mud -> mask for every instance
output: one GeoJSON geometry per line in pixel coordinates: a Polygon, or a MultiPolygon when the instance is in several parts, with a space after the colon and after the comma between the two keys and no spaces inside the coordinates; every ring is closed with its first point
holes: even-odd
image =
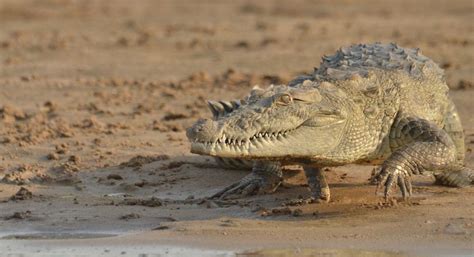
{"type": "Polygon", "coordinates": [[[414,197],[407,203],[398,197],[386,203],[369,182],[373,167],[350,165],[326,170],[334,198],[328,204],[306,203],[309,193],[304,176],[299,167],[285,169],[285,183],[273,194],[217,201],[203,199],[246,175],[248,171],[220,169],[210,157],[191,155],[184,130],[199,118],[212,117],[205,100],[229,100],[241,98],[255,85],[286,83],[295,75],[310,72],[324,54],[332,53],[341,46],[361,42],[395,42],[406,47],[417,47],[443,67],[466,132],[466,164],[474,168],[474,103],[474,62],[473,7],[471,1],[344,1],[208,1],[197,3],[189,1],[112,1],[0,0],[0,238],[0,255],[39,256],[85,253],[89,256],[132,256],[163,253],[173,256],[209,255],[214,256],[254,255],[397,256],[474,256],[474,188],[450,188],[435,186],[430,175],[415,178],[414,197]]]}

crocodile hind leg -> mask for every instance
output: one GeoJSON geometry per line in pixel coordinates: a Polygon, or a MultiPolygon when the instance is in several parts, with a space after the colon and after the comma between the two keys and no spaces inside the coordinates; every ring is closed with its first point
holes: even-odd
{"type": "Polygon", "coordinates": [[[330,190],[322,169],[317,167],[305,166],[304,169],[305,173],[312,196],[312,200],[316,202],[330,202],[330,190]]]}
{"type": "Polygon", "coordinates": [[[464,161],[465,155],[465,150],[464,133],[462,125],[460,119],[459,115],[453,102],[450,101],[447,114],[444,119],[444,125],[443,130],[447,132],[454,144],[456,148],[456,158],[461,165],[464,161]]]}
{"type": "Polygon", "coordinates": [[[230,185],[211,196],[211,198],[217,198],[222,199],[231,196],[254,195],[252,194],[274,192],[278,187],[281,183],[283,179],[281,166],[279,162],[259,161],[255,161],[252,172],[243,178],[241,180],[230,185]]]}
{"type": "MultiPolygon", "coordinates": [[[[465,156],[465,150],[464,133],[462,125],[460,119],[459,115],[453,102],[450,100],[448,111],[444,119],[444,125],[443,129],[450,137],[454,144],[456,148],[456,160],[459,165],[463,164],[465,156]]],[[[460,178],[473,175],[470,173],[469,168],[464,167],[459,169],[455,169],[454,171],[440,172],[434,172],[435,179],[436,179],[435,183],[440,185],[455,186],[461,185],[465,182],[468,180],[457,181],[460,178]],[[457,172],[461,173],[461,175],[453,175],[457,172]]]]}
{"type": "Polygon", "coordinates": [[[392,186],[395,182],[399,186],[403,197],[406,198],[412,194],[411,175],[416,174],[421,174],[426,171],[432,171],[439,177],[441,182],[445,185],[454,186],[464,186],[472,183],[473,171],[468,168],[462,166],[456,161],[457,150],[455,145],[447,132],[440,128],[435,124],[423,119],[407,116],[400,116],[395,120],[390,133],[390,147],[395,150],[382,165],[382,169],[377,179],[379,183],[378,187],[382,186],[385,187],[384,194],[387,199],[390,195],[392,186]]]}

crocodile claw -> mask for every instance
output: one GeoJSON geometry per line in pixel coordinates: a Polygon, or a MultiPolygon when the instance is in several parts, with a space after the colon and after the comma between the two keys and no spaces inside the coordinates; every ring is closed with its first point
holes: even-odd
{"type": "Polygon", "coordinates": [[[376,190],[376,194],[381,187],[384,187],[384,196],[386,200],[391,196],[392,187],[396,182],[400,189],[402,196],[405,200],[412,195],[412,191],[411,174],[405,171],[394,169],[382,168],[381,172],[378,175],[376,179],[378,183],[376,190]]]}
{"type": "Polygon", "coordinates": [[[261,193],[274,192],[278,187],[281,183],[281,181],[274,183],[267,182],[266,179],[254,173],[251,173],[243,178],[239,181],[232,184],[228,186],[211,196],[210,199],[222,199],[232,197],[230,198],[235,198],[241,196],[246,196],[253,195],[261,193]]]}
{"type": "Polygon", "coordinates": [[[311,199],[311,203],[328,203],[330,200],[330,192],[329,187],[325,187],[320,189],[320,192],[317,193],[313,195],[310,199],[311,199]]]}

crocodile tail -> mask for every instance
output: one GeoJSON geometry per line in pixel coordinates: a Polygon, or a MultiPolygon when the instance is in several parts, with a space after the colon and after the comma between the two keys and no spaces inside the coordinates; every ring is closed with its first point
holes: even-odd
{"type": "Polygon", "coordinates": [[[233,100],[231,101],[208,101],[208,106],[211,111],[213,115],[213,119],[216,120],[232,112],[237,109],[242,105],[240,100],[233,100]]]}
{"type": "Polygon", "coordinates": [[[474,183],[474,170],[468,167],[456,166],[442,172],[438,172],[434,173],[435,179],[437,184],[454,187],[464,187],[474,183]]]}

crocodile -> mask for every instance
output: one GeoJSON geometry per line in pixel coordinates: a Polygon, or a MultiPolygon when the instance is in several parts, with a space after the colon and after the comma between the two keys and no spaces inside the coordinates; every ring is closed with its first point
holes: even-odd
{"type": "Polygon", "coordinates": [[[285,85],[272,85],[265,89],[254,87],[248,96],[241,100],[232,101],[208,102],[215,118],[199,120],[185,132],[191,143],[191,153],[214,156],[219,163],[229,166],[252,166],[252,171],[249,175],[214,194],[214,198],[274,191],[282,182],[282,165],[297,164],[303,166],[313,201],[330,201],[330,190],[323,172],[324,168],[349,164],[380,165],[379,172],[375,175],[377,189],[382,188],[385,199],[393,196],[393,188],[398,186],[404,199],[412,195],[412,176],[428,173],[434,174],[436,183],[447,186],[462,187],[473,183],[474,171],[463,164],[465,155],[464,134],[459,115],[449,93],[443,70],[432,60],[422,54],[419,49],[403,48],[394,43],[353,44],[339,49],[334,54],[323,57],[319,67],[309,74],[299,76],[285,85]]]}

